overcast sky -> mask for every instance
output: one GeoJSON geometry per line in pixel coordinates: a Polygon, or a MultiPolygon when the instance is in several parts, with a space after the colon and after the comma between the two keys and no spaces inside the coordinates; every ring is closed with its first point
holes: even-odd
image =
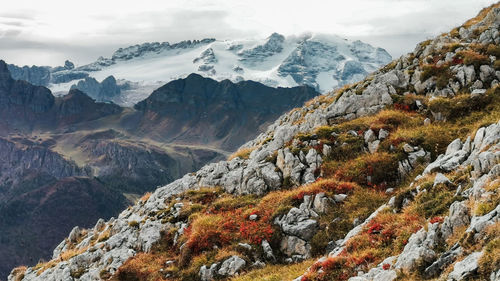
{"type": "Polygon", "coordinates": [[[116,48],[144,42],[157,41],[173,42],[190,39],[215,38],[219,39],[262,38],[276,32],[286,35],[313,32],[337,34],[350,39],[359,39],[384,48],[395,57],[412,50],[416,43],[449,30],[477,14],[480,9],[495,2],[494,0],[297,0],[136,0],[89,0],[81,1],[59,0],[17,0],[2,2],[0,10],[0,58],[14,64],[61,65],[67,58],[80,65],[93,61],[100,56],[109,57],[116,48]]]}

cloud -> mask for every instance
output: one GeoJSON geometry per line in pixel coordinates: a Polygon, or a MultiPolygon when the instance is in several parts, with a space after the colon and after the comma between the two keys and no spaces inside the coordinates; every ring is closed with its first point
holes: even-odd
{"type": "Polygon", "coordinates": [[[89,63],[99,56],[110,56],[115,49],[144,42],[159,41],[174,42],[212,37],[223,40],[264,37],[273,32],[289,35],[307,32],[333,33],[348,38],[363,40],[386,49],[395,56],[411,51],[417,42],[444,32],[473,16],[483,7],[492,4],[496,0],[351,0],[347,1],[301,0],[210,0],[170,0],[166,1],[150,0],[94,0],[78,1],[56,0],[41,1],[37,0],[19,0],[3,3],[0,15],[0,46],[2,57],[19,64],[43,64],[58,65],[68,58],[79,64],[89,63]]]}

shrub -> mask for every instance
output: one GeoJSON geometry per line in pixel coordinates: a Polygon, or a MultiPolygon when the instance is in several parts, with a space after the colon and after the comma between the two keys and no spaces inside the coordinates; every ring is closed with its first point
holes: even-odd
{"type": "Polygon", "coordinates": [[[222,247],[230,243],[234,238],[234,233],[236,233],[238,229],[238,225],[232,220],[228,220],[221,215],[217,214],[218,215],[202,215],[197,217],[188,228],[185,229],[184,233],[187,238],[186,246],[191,249],[194,254],[200,253],[204,250],[208,250],[215,246],[222,247]]]}
{"type": "MultiPolygon", "coordinates": [[[[345,181],[353,181],[361,185],[384,188],[388,184],[395,183],[398,179],[398,162],[396,156],[383,152],[378,152],[380,153],[365,154],[357,158],[344,163],[337,163],[334,175],[337,179],[345,181]]],[[[332,172],[330,171],[325,171],[325,174],[332,172]]]]}
{"type": "Polygon", "coordinates": [[[401,214],[395,214],[391,212],[382,212],[368,223],[363,229],[363,231],[360,235],[356,236],[349,240],[346,246],[349,253],[360,253],[370,250],[374,260],[381,260],[388,256],[396,254],[403,250],[410,236],[420,228],[424,222],[417,214],[409,212],[405,212],[401,214]]]}
{"type": "Polygon", "coordinates": [[[356,136],[346,133],[341,133],[337,138],[339,145],[333,146],[330,154],[327,159],[343,160],[352,158],[358,155],[363,152],[364,146],[364,141],[362,137],[356,136]]]}
{"type": "Polygon", "coordinates": [[[332,133],[334,132],[334,128],[329,126],[321,126],[315,129],[315,133],[319,138],[326,139],[330,138],[332,133]]]}
{"type": "Polygon", "coordinates": [[[178,217],[174,219],[176,219],[178,221],[182,221],[187,219],[192,215],[200,212],[204,210],[206,206],[196,203],[193,204],[185,204],[180,211],[178,217]]]}
{"type": "Polygon", "coordinates": [[[496,58],[500,58],[500,46],[498,46],[494,44],[489,44],[486,52],[488,55],[498,57],[496,58]]]}
{"type": "Polygon", "coordinates": [[[155,280],[163,280],[163,273],[159,270],[164,267],[165,263],[167,260],[165,256],[147,253],[138,253],[137,255],[127,260],[116,272],[111,278],[110,280],[116,281],[120,281],[155,280]]]}
{"type": "Polygon", "coordinates": [[[492,98],[491,94],[486,94],[475,97],[467,94],[463,94],[457,96],[452,99],[444,98],[438,98],[434,99],[429,103],[429,107],[431,111],[436,112],[441,112],[447,120],[453,121],[458,118],[469,115],[472,111],[479,111],[483,109],[491,102],[492,98]]]}
{"type": "Polygon", "coordinates": [[[464,64],[467,65],[472,65],[474,66],[477,71],[481,65],[489,65],[490,63],[489,57],[481,54],[477,52],[470,50],[465,50],[458,53],[457,52],[456,58],[462,59],[464,64]]]}
{"type": "Polygon", "coordinates": [[[428,126],[422,126],[410,128],[402,128],[397,130],[389,136],[389,141],[395,146],[401,145],[404,143],[408,143],[413,146],[421,146],[425,150],[431,153],[433,158],[442,153],[444,153],[449,143],[460,135],[459,128],[450,126],[445,126],[438,123],[435,123],[428,126]]]}
{"type": "Polygon", "coordinates": [[[453,76],[448,65],[437,66],[435,65],[423,65],[422,67],[422,71],[420,75],[420,81],[423,82],[432,77],[436,77],[437,88],[440,89],[445,87],[448,83],[450,78],[454,77],[453,76]]]}
{"type": "Polygon", "coordinates": [[[324,249],[319,248],[326,242],[344,238],[347,233],[353,226],[353,221],[356,219],[362,222],[382,204],[387,201],[387,195],[383,192],[377,191],[372,189],[368,189],[357,187],[347,198],[342,204],[338,204],[328,209],[327,213],[320,217],[320,224],[328,238],[328,241],[321,241],[325,238],[318,233],[318,237],[314,237],[318,252],[324,251],[324,249]]]}
{"type": "Polygon", "coordinates": [[[455,191],[451,190],[447,190],[442,184],[437,186],[419,194],[415,199],[415,209],[417,213],[424,217],[428,219],[429,218],[442,215],[446,215],[449,209],[449,206],[455,201],[461,198],[454,196],[455,191]]]}
{"type": "Polygon", "coordinates": [[[318,262],[312,266],[309,272],[305,274],[301,281],[320,280],[347,280],[351,277],[355,275],[357,272],[355,267],[355,263],[352,258],[342,257],[331,257],[322,262],[318,262]],[[318,270],[321,269],[321,271],[318,270]]]}

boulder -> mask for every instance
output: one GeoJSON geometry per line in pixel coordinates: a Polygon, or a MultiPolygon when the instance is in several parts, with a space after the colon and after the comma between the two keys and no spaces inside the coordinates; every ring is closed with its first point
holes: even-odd
{"type": "Polygon", "coordinates": [[[233,256],[223,261],[218,271],[218,274],[224,276],[233,276],[237,273],[246,265],[246,261],[243,259],[237,256],[233,256]]]}
{"type": "Polygon", "coordinates": [[[435,186],[441,184],[451,184],[451,182],[446,176],[441,173],[437,173],[434,180],[433,186],[435,186]]]}
{"type": "Polygon", "coordinates": [[[368,130],[364,133],[364,137],[365,143],[369,143],[376,140],[377,138],[377,137],[374,132],[374,131],[370,129],[368,130]]]}
{"type": "Polygon", "coordinates": [[[478,261],[482,254],[482,252],[474,252],[466,257],[465,259],[455,264],[455,265],[452,272],[448,275],[448,280],[455,281],[463,280],[472,275],[477,271],[478,267],[478,261]]]}
{"type": "Polygon", "coordinates": [[[466,201],[459,202],[457,201],[452,203],[450,207],[449,216],[446,217],[441,227],[441,231],[443,239],[447,239],[453,232],[456,228],[465,225],[469,225],[470,219],[466,201]]]}
{"type": "Polygon", "coordinates": [[[304,258],[309,258],[310,256],[311,247],[310,244],[303,240],[295,236],[285,236],[282,240],[280,246],[280,248],[281,252],[290,257],[294,256],[295,255],[299,255],[303,257],[304,258]]]}

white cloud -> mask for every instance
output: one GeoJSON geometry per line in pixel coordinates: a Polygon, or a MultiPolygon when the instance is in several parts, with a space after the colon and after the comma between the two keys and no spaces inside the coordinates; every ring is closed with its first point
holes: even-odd
{"type": "Polygon", "coordinates": [[[358,38],[385,48],[392,54],[396,56],[410,51],[417,42],[445,31],[460,24],[477,13],[481,8],[496,2],[492,0],[351,0],[347,1],[319,0],[184,0],[153,1],[107,0],[68,1],[64,0],[19,0],[2,3],[0,14],[0,57],[17,64],[61,64],[67,57],[79,64],[88,63],[101,55],[108,56],[118,47],[149,41],[175,41],[213,37],[220,39],[230,39],[246,37],[264,37],[275,31],[284,34],[298,34],[306,31],[337,34],[350,38],[358,38]]]}

